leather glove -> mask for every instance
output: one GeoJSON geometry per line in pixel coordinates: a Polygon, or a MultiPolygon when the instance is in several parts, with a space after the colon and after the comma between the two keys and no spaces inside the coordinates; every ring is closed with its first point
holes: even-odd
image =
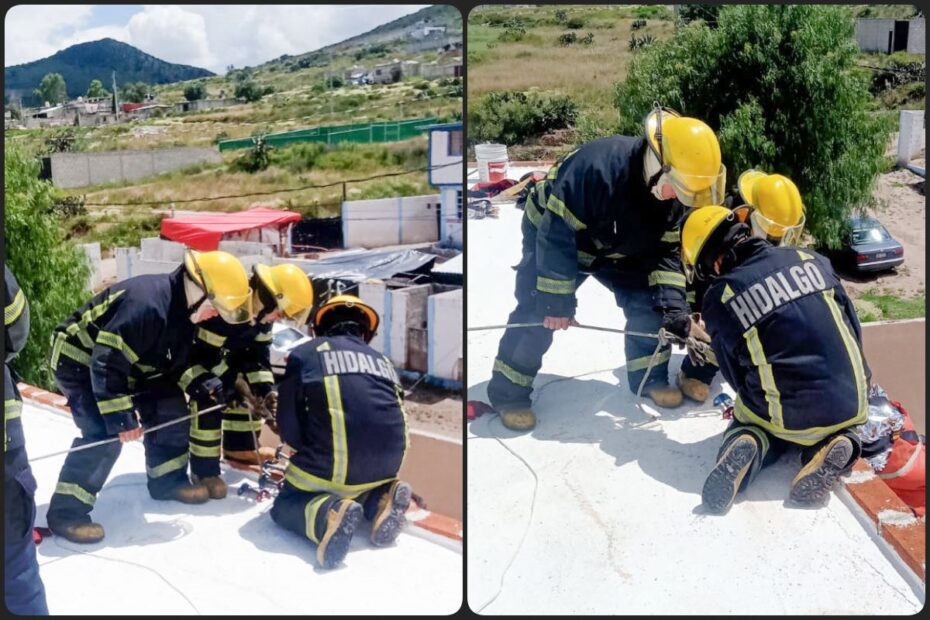
{"type": "Polygon", "coordinates": [[[193,395],[198,401],[205,402],[212,402],[224,405],[228,403],[228,396],[223,386],[223,382],[215,376],[211,376],[198,384],[194,391],[193,395]]]}
{"type": "Polygon", "coordinates": [[[273,420],[276,418],[278,399],[278,395],[276,391],[272,390],[266,394],[262,401],[262,409],[263,413],[268,415],[262,416],[273,420]]]}
{"type": "Polygon", "coordinates": [[[711,339],[704,328],[704,325],[699,313],[694,313],[689,317],[690,321],[689,334],[685,342],[687,353],[692,363],[698,366],[704,366],[707,362],[711,339]]]}

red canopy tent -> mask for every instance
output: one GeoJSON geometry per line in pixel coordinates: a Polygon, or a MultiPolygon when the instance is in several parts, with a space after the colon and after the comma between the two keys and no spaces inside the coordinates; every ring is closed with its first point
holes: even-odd
{"type": "Polygon", "coordinates": [[[301,215],[295,212],[261,207],[233,213],[208,213],[163,219],[161,225],[161,237],[184,244],[193,249],[203,251],[212,251],[218,249],[219,242],[225,235],[269,227],[279,228],[302,220],[301,215]]]}

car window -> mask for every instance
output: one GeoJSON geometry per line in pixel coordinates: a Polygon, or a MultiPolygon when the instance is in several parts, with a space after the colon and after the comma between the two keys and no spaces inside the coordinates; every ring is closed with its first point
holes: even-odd
{"type": "Polygon", "coordinates": [[[881,226],[862,229],[858,229],[853,231],[852,239],[854,244],[871,243],[884,241],[890,239],[890,234],[881,226]]]}
{"type": "Polygon", "coordinates": [[[278,348],[285,348],[304,337],[302,333],[295,329],[291,328],[285,328],[275,333],[273,339],[274,346],[278,348]]]}

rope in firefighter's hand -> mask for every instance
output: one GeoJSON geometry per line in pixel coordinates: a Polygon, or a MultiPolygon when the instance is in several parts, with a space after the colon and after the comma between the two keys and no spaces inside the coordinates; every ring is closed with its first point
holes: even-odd
{"type": "MultiPolygon", "coordinates": [[[[659,339],[661,334],[655,333],[650,333],[597,326],[576,324],[570,327],[634,336],[659,339]]],[[[466,331],[485,331],[499,329],[526,328],[545,327],[544,323],[540,322],[532,323],[519,323],[495,325],[476,327],[468,327],[466,331]]]]}
{"type": "MultiPolygon", "coordinates": [[[[144,435],[201,415],[218,410],[227,406],[227,403],[221,403],[202,410],[151,427],[144,430],[142,434],[144,435]]],[[[106,439],[81,446],[44,455],[30,458],[29,461],[33,462],[65,454],[89,449],[110,443],[120,441],[119,436],[106,439]]]]}

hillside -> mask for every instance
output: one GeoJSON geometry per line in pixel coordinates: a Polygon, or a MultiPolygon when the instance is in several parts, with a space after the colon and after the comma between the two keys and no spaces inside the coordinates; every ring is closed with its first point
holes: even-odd
{"type": "Polygon", "coordinates": [[[168,63],[127,44],[108,38],[102,40],[74,45],[58,52],[50,57],[28,63],[5,68],[4,88],[7,95],[22,95],[25,105],[31,102],[33,89],[37,88],[44,75],[51,73],[60,73],[64,77],[69,97],[83,95],[92,80],[99,79],[109,89],[112,74],[115,70],[118,83],[143,82],[153,84],[163,84],[215,75],[210,71],[192,66],[168,63]]]}

